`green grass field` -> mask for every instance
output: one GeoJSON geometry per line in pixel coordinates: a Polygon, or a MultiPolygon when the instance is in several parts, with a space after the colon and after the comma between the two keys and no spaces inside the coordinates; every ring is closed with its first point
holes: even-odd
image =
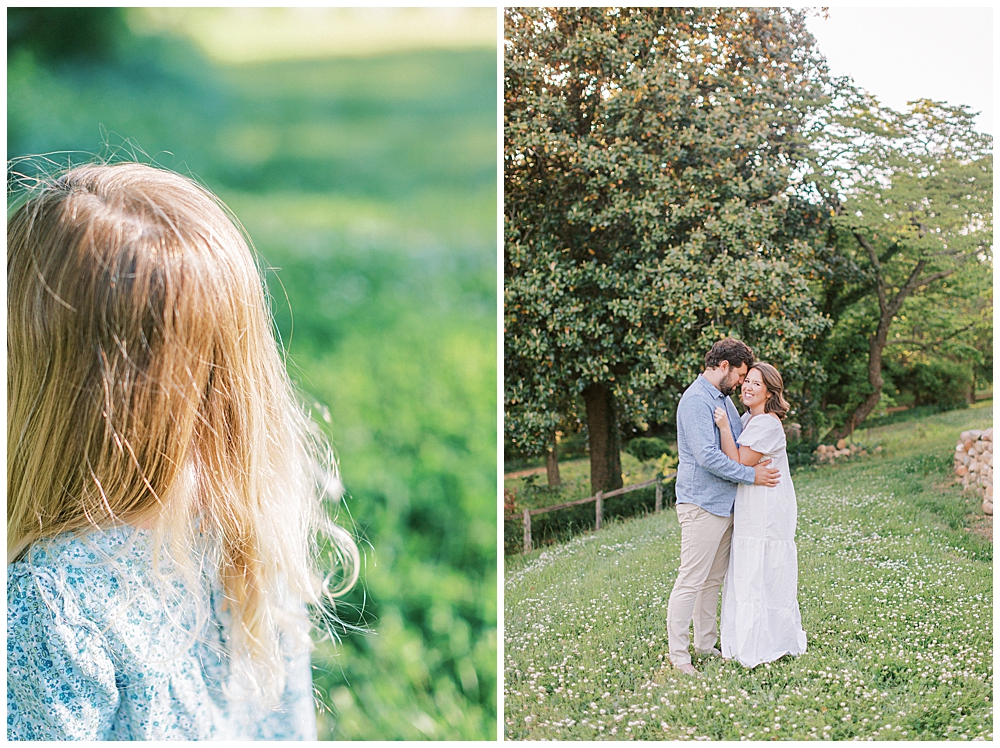
{"type": "MultiPolygon", "coordinates": [[[[584,458],[559,463],[561,483],[558,494],[547,497],[540,491],[524,490],[528,487],[546,488],[546,476],[544,470],[540,473],[530,476],[504,479],[504,490],[512,490],[524,499],[521,508],[534,508],[591,496],[589,459],[584,458]]],[[[642,462],[628,453],[622,452],[621,457],[623,485],[628,486],[644,482],[653,479],[657,473],[655,461],[642,462]]]]}
{"type": "Polygon", "coordinates": [[[510,739],[981,739],[992,740],[992,542],[968,529],[980,502],[962,493],[950,476],[952,451],[961,430],[992,425],[992,402],[856,434],[859,441],[882,444],[885,454],[839,466],[798,470],[794,477],[798,500],[799,601],[809,645],[806,654],[747,670],[737,663],[709,660],[698,663],[704,678],[683,677],[666,664],[666,609],[679,558],[679,529],[674,511],[624,521],[565,543],[506,560],[504,606],[505,736],[510,739]]]}
{"type": "Polygon", "coordinates": [[[344,620],[367,627],[367,633],[343,633],[341,643],[321,641],[313,660],[322,739],[494,739],[496,735],[496,479],[496,52],[492,49],[414,52],[366,57],[234,65],[212,63],[184,38],[161,36],[126,39],[118,58],[41,64],[27,53],[8,58],[8,157],[47,153],[54,164],[131,154],[195,177],[222,197],[245,226],[259,253],[291,374],[338,453],[348,498],[339,518],[359,536],[364,562],[361,582],[337,609],[344,620]]]}

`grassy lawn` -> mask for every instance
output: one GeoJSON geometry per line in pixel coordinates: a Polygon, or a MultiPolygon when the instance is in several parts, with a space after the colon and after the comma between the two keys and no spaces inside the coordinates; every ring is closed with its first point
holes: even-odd
{"type": "Polygon", "coordinates": [[[682,677],[666,664],[666,609],[679,558],[679,531],[674,510],[618,523],[563,544],[506,560],[504,605],[505,737],[512,739],[992,739],[992,543],[967,529],[980,504],[962,493],[950,476],[952,454],[959,431],[992,425],[992,401],[970,408],[858,433],[858,441],[883,445],[884,455],[837,466],[799,470],[795,475],[798,504],[799,600],[808,641],[807,653],[748,670],[733,662],[710,660],[699,664],[703,679],[682,677]]]}

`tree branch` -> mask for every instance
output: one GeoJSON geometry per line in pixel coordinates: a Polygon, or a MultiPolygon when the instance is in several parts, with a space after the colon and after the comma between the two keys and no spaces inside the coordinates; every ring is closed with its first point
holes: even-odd
{"type": "Polygon", "coordinates": [[[976,326],[978,319],[952,332],[946,336],[931,342],[927,342],[913,338],[898,338],[887,341],[887,345],[900,344],[904,344],[913,345],[925,350],[937,348],[943,343],[952,339],[964,332],[976,326]]]}
{"type": "Polygon", "coordinates": [[[896,339],[887,340],[886,347],[899,344],[904,344],[914,346],[924,350],[936,348],[940,343],[940,341],[929,343],[917,339],[909,338],[900,338],[896,339]]]}
{"type": "Polygon", "coordinates": [[[918,287],[922,287],[928,285],[934,281],[939,280],[952,274],[955,270],[947,270],[938,272],[926,277],[919,282],[918,287]]]}
{"type": "Polygon", "coordinates": [[[921,286],[920,274],[926,265],[926,260],[920,260],[917,263],[906,282],[899,290],[891,302],[885,310],[890,317],[896,314],[908,295],[921,286]]]}
{"type": "Polygon", "coordinates": [[[887,308],[887,304],[885,292],[885,285],[882,273],[881,264],[873,246],[864,236],[855,231],[851,232],[860,245],[867,251],[875,276],[876,281],[875,288],[877,293],[880,309],[884,315],[887,308]]]}

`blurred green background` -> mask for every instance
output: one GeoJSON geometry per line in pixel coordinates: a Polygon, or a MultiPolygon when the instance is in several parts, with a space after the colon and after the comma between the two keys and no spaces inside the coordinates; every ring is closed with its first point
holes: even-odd
{"type": "Polygon", "coordinates": [[[345,633],[340,644],[321,643],[313,659],[319,701],[321,739],[496,739],[496,176],[496,10],[436,11],[346,11],[103,9],[8,9],[8,167],[30,173],[40,160],[18,161],[20,155],[48,154],[49,166],[103,157],[137,156],[195,177],[222,197],[244,224],[265,264],[275,315],[292,373],[339,454],[351,518],[339,516],[362,539],[363,581],[337,610],[348,622],[367,623],[370,634],[345,633]],[[271,42],[266,50],[252,43],[263,28],[271,42]]]}

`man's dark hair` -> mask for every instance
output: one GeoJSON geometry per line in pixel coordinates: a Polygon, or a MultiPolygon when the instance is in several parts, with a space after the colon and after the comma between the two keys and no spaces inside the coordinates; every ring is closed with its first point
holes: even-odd
{"type": "Polygon", "coordinates": [[[729,362],[730,367],[738,368],[745,363],[749,368],[754,362],[754,355],[752,350],[742,341],[732,338],[727,338],[715,343],[705,357],[705,368],[714,368],[720,365],[724,360],[729,362]]]}

